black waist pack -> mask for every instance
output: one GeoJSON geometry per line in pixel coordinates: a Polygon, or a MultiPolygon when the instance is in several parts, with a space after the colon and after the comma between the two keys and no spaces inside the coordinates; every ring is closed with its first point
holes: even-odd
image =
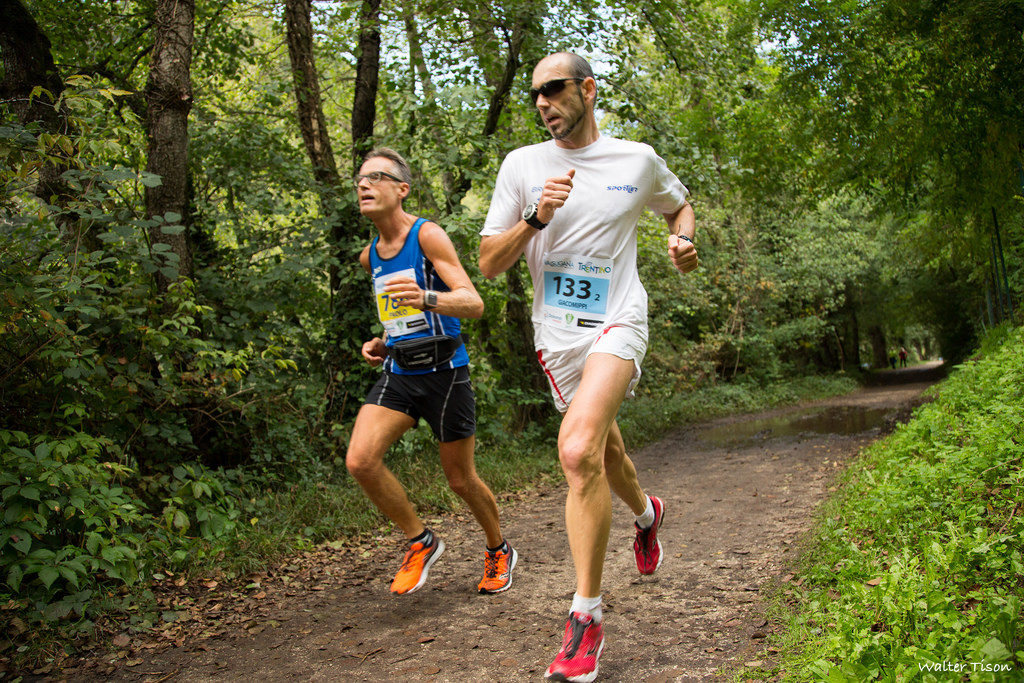
{"type": "Polygon", "coordinates": [[[443,335],[432,336],[398,341],[388,347],[388,353],[401,368],[407,370],[422,370],[432,368],[450,361],[462,344],[462,340],[443,335]]]}

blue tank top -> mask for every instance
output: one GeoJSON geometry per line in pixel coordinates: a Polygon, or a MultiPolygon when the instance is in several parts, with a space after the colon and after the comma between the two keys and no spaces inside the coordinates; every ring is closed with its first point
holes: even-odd
{"type": "MultiPolygon", "coordinates": [[[[419,231],[426,219],[418,217],[409,232],[401,250],[392,258],[384,259],[379,256],[377,250],[379,236],[374,237],[369,250],[369,258],[373,283],[373,290],[378,316],[387,334],[385,345],[392,346],[396,341],[443,334],[460,340],[461,323],[458,318],[439,314],[432,311],[422,311],[407,305],[396,305],[382,290],[391,278],[401,275],[413,277],[422,289],[444,292],[451,290],[435,271],[433,265],[423,252],[419,242],[419,231]]],[[[469,365],[467,348],[462,344],[449,362],[430,369],[412,371],[401,368],[389,356],[384,362],[383,369],[394,374],[417,375],[469,365]]]]}

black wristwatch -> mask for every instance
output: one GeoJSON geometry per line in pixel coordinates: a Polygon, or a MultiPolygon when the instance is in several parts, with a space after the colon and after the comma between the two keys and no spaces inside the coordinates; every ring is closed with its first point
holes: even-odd
{"type": "Polygon", "coordinates": [[[425,290],[424,295],[424,310],[431,310],[437,307],[438,303],[438,295],[436,291],[425,290]]]}
{"type": "Polygon", "coordinates": [[[538,203],[534,202],[526,207],[522,213],[522,220],[532,227],[538,230],[542,230],[547,227],[548,224],[540,221],[537,215],[538,203]]]}

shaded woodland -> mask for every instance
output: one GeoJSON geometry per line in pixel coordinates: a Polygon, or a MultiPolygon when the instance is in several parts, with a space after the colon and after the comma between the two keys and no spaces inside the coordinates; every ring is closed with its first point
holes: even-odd
{"type": "MultiPolygon", "coordinates": [[[[571,49],[591,58],[598,72],[601,125],[608,134],[651,143],[693,193],[702,267],[681,279],[667,263],[663,220],[649,214],[640,225],[641,275],[649,291],[652,340],[639,393],[668,402],[700,386],[724,382],[764,386],[788,377],[884,367],[901,344],[916,358],[965,359],[986,329],[1018,318],[1023,281],[1024,7],[1009,0],[956,0],[938,3],[748,0],[416,2],[272,0],[0,0],[0,406],[0,474],[4,516],[0,537],[0,595],[34,619],[85,627],[105,591],[224,552],[222,539],[238,537],[280,491],[320,484],[353,487],[334,459],[373,375],[358,350],[375,328],[368,283],[355,258],[372,233],[357,211],[350,179],[366,149],[391,146],[410,159],[416,179],[406,208],[439,222],[451,236],[486,303],[484,318],[466,323],[484,442],[539,438],[553,411],[532,353],[529,278],[524,265],[491,282],[476,270],[478,236],[498,166],[506,151],[547,138],[527,95],[533,63],[552,50],[571,49]]],[[[402,446],[414,453],[420,435],[402,446]]]]}

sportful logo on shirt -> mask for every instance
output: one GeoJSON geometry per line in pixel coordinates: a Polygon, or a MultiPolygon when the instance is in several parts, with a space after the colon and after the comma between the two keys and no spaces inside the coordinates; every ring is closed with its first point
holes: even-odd
{"type": "Polygon", "coordinates": [[[638,191],[639,189],[638,187],[630,185],[618,185],[614,186],[610,185],[606,187],[606,190],[611,191],[621,191],[626,193],[631,194],[638,191]]]}

